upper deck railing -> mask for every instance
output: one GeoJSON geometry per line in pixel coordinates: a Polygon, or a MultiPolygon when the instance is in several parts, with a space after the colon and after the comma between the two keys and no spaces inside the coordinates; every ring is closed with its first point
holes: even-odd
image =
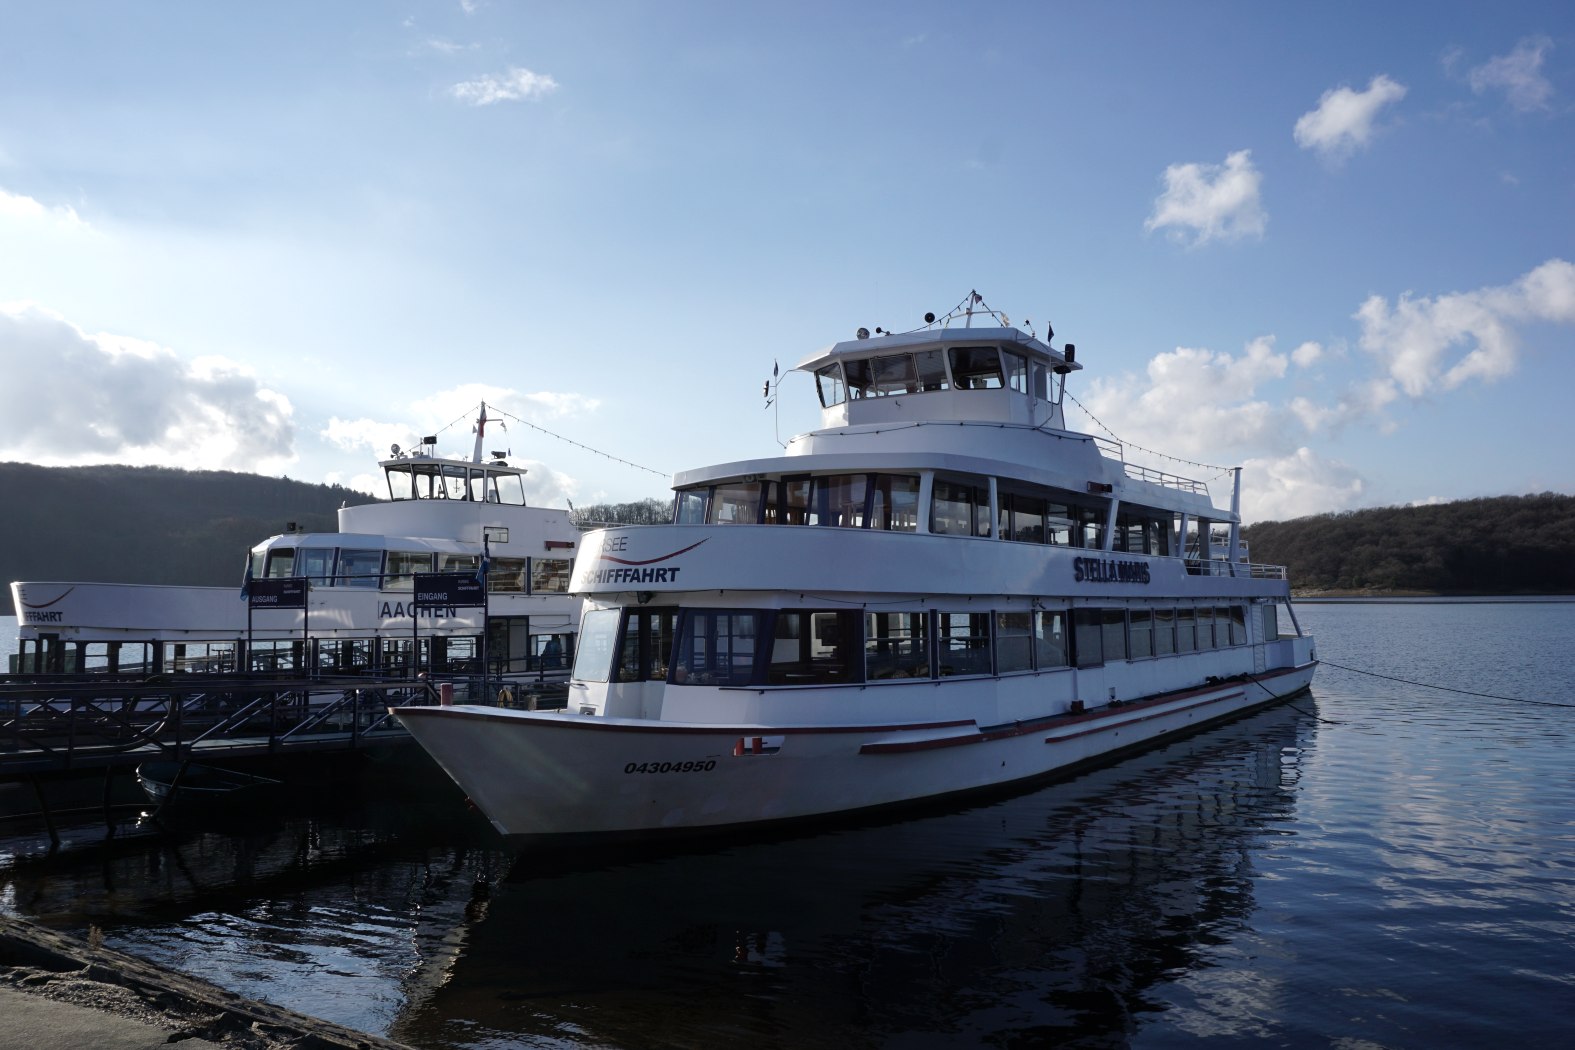
{"type": "Polygon", "coordinates": [[[1116,440],[1098,435],[1089,435],[1100,450],[1122,464],[1125,475],[1130,478],[1205,496],[1210,495],[1206,483],[1125,461],[1124,445],[1116,440]]]}

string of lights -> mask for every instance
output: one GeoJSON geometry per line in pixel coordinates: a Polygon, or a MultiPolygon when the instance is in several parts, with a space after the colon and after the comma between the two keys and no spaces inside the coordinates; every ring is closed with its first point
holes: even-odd
{"type": "Polygon", "coordinates": [[[1188,460],[1147,448],[1121,438],[1112,431],[1067,390],[1063,395],[1074,404],[1097,426],[1112,438],[1123,445],[1157,457],[1186,465],[1219,472],[1216,478],[1230,473],[1234,468],[1188,460]]]}
{"type": "MultiPolygon", "coordinates": [[[[644,466],[572,440],[529,421],[516,416],[493,405],[488,405],[488,411],[506,419],[527,427],[567,444],[618,463],[665,478],[670,477],[668,473],[644,466]]],[[[440,434],[473,417],[473,412],[468,412],[436,432],[440,434]]]]}

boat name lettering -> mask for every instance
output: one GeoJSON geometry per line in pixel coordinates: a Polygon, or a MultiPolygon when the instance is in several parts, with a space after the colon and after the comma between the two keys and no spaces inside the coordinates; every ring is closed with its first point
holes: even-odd
{"type": "Polygon", "coordinates": [[[589,573],[588,582],[592,584],[615,583],[674,583],[682,567],[655,568],[651,567],[622,567],[616,568],[593,570],[589,573]]]}
{"type": "Polygon", "coordinates": [[[629,763],[623,768],[626,774],[648,773],[652,774],[671,773],[706,772],[716,769],[716,759],[672,762],[651,762],[629,763]]]}
{"type": "Polygon", "coordinates": [[[456,606],[441,606],[419,605],[418,601],[424,601],[432,596],[422,595],[408,606],[402,602],[382,602],[380,614],[383,619],[404,618],[413,615],[434,619],[441,617],[454,617],[458,615],[456,606]]]}
{"type": "Polygon", "coordinates": [[[23,623],[58,623],[63,622],[63,612],[58,610],[50,611],[38,611],[24,610],[23,623]]]}
{"type": "Polygon", "coordinates": [[[1075,582],[1116,583],[1135,583],[1148,584],[1151,578],[1149,564],[1144,561],[1089,558],[1079,558],[1073,560],[1075,582]]]}

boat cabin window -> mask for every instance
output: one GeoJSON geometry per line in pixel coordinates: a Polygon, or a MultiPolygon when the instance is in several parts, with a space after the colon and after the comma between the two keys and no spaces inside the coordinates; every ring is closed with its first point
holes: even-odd
{"type": "Polygon", "coordinates": [[[1101,616],[1102,609],[1074,609],[1071,614],[1073,631],[1073,649],[1076,666],[1080,668],[1102,665],[1105,660],[1103,648],[1103,632],[1101,616]]]}
{"type": "Polygon", "coordinates": [[[770,658],[766,673],[766,683],[778,685],[823,684],[854,681],[861,668],[857,662],[858,613],[848,610],[815,611],[784,610],[776,614],[770,658]]]}
{"type": "Polygon", "coordinates": [[[966,536],[990,536],[990,505],[988,488],[960,482],[937,479],[933,486],[930,525],[931,533],[966,536]]]}
{"type": "Polygon", "coordinates": [[[521,593],[525,591],[527,560],[522,558],[493,558],[490,562],[487,580],[489,590],[498,592],[521,593]]]}
{"type": "Polygon", "coordinates": [[[752,610],[689,609],[681,612],[671,683],[677,685],[747,685],[753,680],[762,613],[752,610]]]}
{"type": "Polygon", "coordinates": [[[617,651],[618,633],[621,613],[618,608],[587,610],[581,618],[572,675],[573,679],[589,682],[608,682],[611,675],[614,657],[617,651]]]}
{"type": "Polygon", "coordinates": [[[712,524],[755,524],[760,522],[763,485],[757,482],[736,482],[718,485],[713,489],[706,520],[712,524]]]}
{"type": "Polygon", "coordinates": [[[953,347],[949,349],[951,369],[954,385],[959,389],[1002,389],[1003,381],[1000,354],[996,347],[953,347]]]}
{"type": "Polygon", "coordinates": [[[335,549],[331,548],[304,548],[299,551],[297,571],[299,575],[307,577],[315,584],[321,586],[328,586],[332,580],[335,549]]]}
{"type": "Polygon", "coordinates": [[[266,569],[264,576],[268,578],[289,578],[296,575],[294,568],[296,549],[292,547],[272,548],[267,553],[266,569]]]}
{"type": "Polygon", "coordinates": [[[467,573],[474,574],[480,570],[480,558],[478,554],[437,553],[437,573],[467,573]]]}
{"type": "Polygon", "coordinates": [[[879,474],[873,476],[870,487],[871,497],[869,521],[870,527],[886,531],[916,532],[918,525],[920,480],[918,476],[879,474]]]}
{"type": "Polygon", "coordinates": [[[703,524],[706,520],[706,510],[709,492],[707,487],[680,491],[676,494],[675,501],[674,523],[682,525],[687,524],[703,524]]]}
{"type": "Polygon", "coordinates": [[[1152,609],[1131,609],[1129,613],[1130,658],[1138,659],[1154,656],[1153,616],[1152,609]]]}
{"type": "Polygon", "coordinates": [[[462,463],[398,462],[385,467],[391,500],[447,499],[525,506],[522,477],[517,473],[492,470],[462,463]]]}
{"type": "Polygon", "coordinates": [[[817,391],[822,407],[827,408],[842,404],[848,399],[843,378],[841,362],[832,362],[816,370],[815,375],[817,391]]]}
{"type": "Polygon", "coordinates": [[[432,573],[433,555],[429,552],[410,552],[388,551],[382,588],[390,590],[410,590],[413,586],[413,573],[432,573]]]}
{"type": "Polygon", "coordinates": [[[568,559],[534,558],[529,560],[531,565],[531,593],[566,593],[572,572],[573,561],[568,559]]]}
{"type": "Polygon", "coordinates": [[[995,614],[995,655],[997,672],[1002,674],[1032,669],[1032,613],[1026,612],[999,612],[995,614]]]}
{"type": "Polygon", "coordinates": [[[990,619],[989,613],[937,612],[937,659],[938,675],[942,677],[961,675],[986,675],[992,672],[991,655],[990,619]]]}
{"type": "Polygon", "coordinates": [[[1277,608],[1275,604],[1270,603],[1261,606],[1263,632],[1261,637],[1265,641],[1274,641],[1280,636],[1277,622],[1277,608]]]}
{"type": "Polygon", "coordinates": [[[1042,670],[1068,666],[1069,660],[1068,629],[1068,616],[1064,609],[1047,609],[1038,611],[1034,626],[1035,667],[1042,670]]]}
{"type": "Polygon", "coordinates": [[[1005,384],[1008,389],[1025,394],[1029,393],[1027,359],[1021,355],[1003,350],[1001,356],[1005,374],[1005,384]]]}
{"type": "Polygon", "coordinates": [[[871,681],[899,678],[928,678],[930,673],[928,633],[928,614],[921,612],[873,612],[865,614],[865,678],[871,681]]]}
{"type": "Polygon", "coordinates": [[[676,609],[642,607],[627,609],[619,652],[616,680],[621,682],[644,681],[665,681],[669,675],[670,658],[674,644],[676,609]]]}
{"type": "Polygon", "coordinates": [[[382,551],[374,549],[341,549],[338,557],[336,583],[340,586],[376,588],[381,586],[382,551]]]}

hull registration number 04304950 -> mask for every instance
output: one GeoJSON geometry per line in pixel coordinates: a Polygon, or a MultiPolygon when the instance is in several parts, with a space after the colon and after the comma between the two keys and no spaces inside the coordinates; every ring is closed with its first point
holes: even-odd
{"type": "Polygon", "coordinates": [[[629,763],[624,766],[625,774],[653,774],[707,772],[716,769],[716,759],[705,760],[629,763]]]}

